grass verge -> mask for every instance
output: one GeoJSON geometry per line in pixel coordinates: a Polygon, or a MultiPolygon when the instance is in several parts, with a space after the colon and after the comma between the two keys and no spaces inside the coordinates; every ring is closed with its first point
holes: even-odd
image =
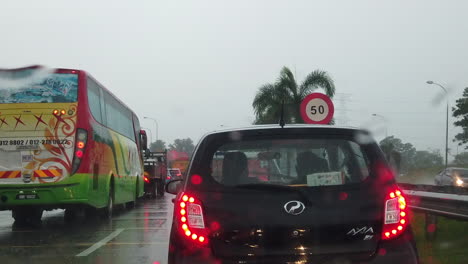
{"type": "Polygon", "coordinates": [[[439,216],[437,220],[435,235],[433,239],[428,239],[426,233],[425,214],[415,213],[412,217],[411,221],[420,258],[422,264],[464,264],[468,263],[468,221],[451,219],[439,216]]]}

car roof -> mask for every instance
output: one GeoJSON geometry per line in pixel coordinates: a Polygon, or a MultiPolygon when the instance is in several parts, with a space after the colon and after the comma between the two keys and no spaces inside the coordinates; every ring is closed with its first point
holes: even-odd
{"type": "MultiPolygon", "coordinates": [[[[369,133],[369,131],[365,129],[355,127],[347,126],[325,125],[298,124],[288,124],[283,127],[278,125],[270,124],[268,125],[254,125],[246,127],[232,128],[217,130],[207,133],[200,138],[199,143],[203,142],[207,138],[211,136],[225,133],[236,132],[254,131],[269,130],[280,130],[278,131],[285,130],[283,131],[298,129],[323,129],[339,131],[345,131],[349,133],[350,131],[359,132],[369,133]]],[[[197,146],[194,151],[195,154],[198,150],[198,146],[197,146]]]]}
{"type": "Polygon", "coordinates": [[[202,138],[204,138],[210,135],[222,133],[247,131],[258,130],[284,129],[286,130],[293,129],[305,129],[303,128],[312,129],[328,129],[343,130],[366,131],[365,129],[355,127],[347,126],[325,125],[321,125],[299,124],[287,124],[282,128],[278,125],[269,124],[271,125],[254,125],[246,127],[232,128],[217,130],[215,130],[204,135],[202,138]]]}

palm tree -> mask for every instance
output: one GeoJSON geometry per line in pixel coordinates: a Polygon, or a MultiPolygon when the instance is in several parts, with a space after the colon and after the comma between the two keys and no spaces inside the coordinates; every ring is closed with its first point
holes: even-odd
{"type": "Polygon", "coordinates": [[[281,114],[282,103],[284,102],[284,119],[286,123],[303,123],[300,113],[300,105],[303,99],[315,89],[322,88],[331,99],[335,93],[335,87],[333,79],[329,76],[327,72],[320,70],[316,70],[310,73],[300,85],[298,85],[291,70],[284,66],[280,72],[280,76],[276,83],[272,84],[266,84],[260,87],[255,97],[252,105],[256,116],[255,124],[270,124],[278,122],[281,114]]]}

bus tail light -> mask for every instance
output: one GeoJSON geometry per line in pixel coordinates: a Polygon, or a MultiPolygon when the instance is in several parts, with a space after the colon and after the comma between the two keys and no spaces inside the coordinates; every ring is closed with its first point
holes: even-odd
{"type": "Polygon", "coordinates": [[[54,109],[52,112],[53,115],[57,117],[63,115],[67,114],[66,113],[66,110],[64,109],[58,110],[60,109],[54,109]]]}
{"type": "Polygon", "coordinates": [[[192,196],[186,194],[182,194],[181,198],[178,202],[177,206],[178,220],[180,228],[180,231],[184,237],[188,240],[199,245],[203,245],[207,244],[208,240],[207,236],[208,234],[208,230],[206,227],[204,222],[203,207],[200,201],[196,198],[192,196]]]}
{"type": "Polygon", "coordinates": [[[408,224],[408,216],[406,200],[400,189],[394,188],[394,190],[390,191],[387,195],[385,202],[384,222],[382,234],[382,239],[387,240],[395,238],[404,232],[408,224]]]}
{"type": "Polygon", "coordinates": [[[75,174],[78,169],[80,165],[82,159],[84,155],[87,142],[87,131],[83,129],[78,128],[76,132],[76,138],[75,143],[74,156],[72,166],[72,170],[71,174],[75,174]]]}

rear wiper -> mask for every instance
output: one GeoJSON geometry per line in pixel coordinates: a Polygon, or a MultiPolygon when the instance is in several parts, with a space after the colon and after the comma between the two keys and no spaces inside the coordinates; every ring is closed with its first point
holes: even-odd
{"type": "Polygon", "coordinates": [[[257,189],[271,189],[282,190],[297,191],[296,188],[286,185],[273,184],[259,183],[249,183],[247,184],[243,184],[235,185],[234,187],[238,188],[257,189]]]}
{"type": "Polygon", "coordinates": [[[239,188],[257,190],[276,190],[294,192],[298,194],[303,202],[307,205],[309,205],[313,204],[310,200],[307,195],[301,188],[293,187],[285,185],[271,184],[254,183],[250,184],[242,184],[233,186],[236,188],[239,188]]]}

